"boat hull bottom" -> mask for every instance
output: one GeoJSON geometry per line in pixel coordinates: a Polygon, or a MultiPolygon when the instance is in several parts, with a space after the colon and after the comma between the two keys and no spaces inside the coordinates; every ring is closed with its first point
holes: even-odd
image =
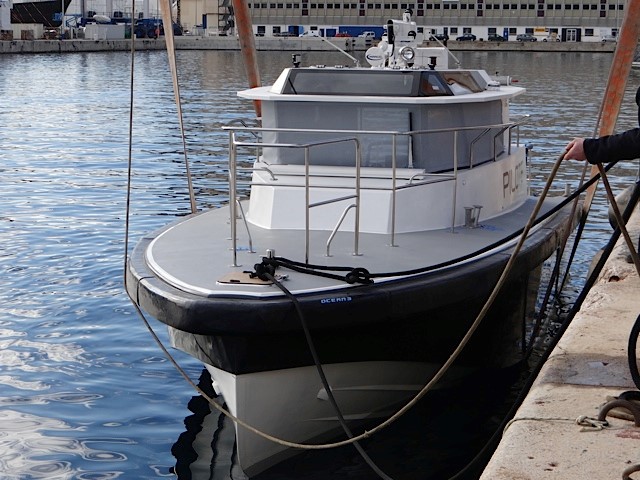
{"type": "MultiPolygon", "coordinates": [[[[242,421],[271,436],[290,442],[315,444],[324,442],[330,439],[339,441],[346,438],[315,366],[235,375],[205,364],[212,378],[213,388],[223,397],[230,412],[242,421]]],[[[416,395],[433,376],[437,370],[438,365],[413,362],[359,362],[353,363],[323,365],[323,369],[342,414],[354,435],[362,432],[356,429],[360,426],[380,423],[416,395]]],[[[239,464],[248,475],[254,475],[304,450],[291,448],[264,438],[236,423],[236,441],[239,464]]],[[[471,371],[458,371],[454,369],[448,377],[455,384],[454,378],[462,379],[470,375],[471,371]]]]}

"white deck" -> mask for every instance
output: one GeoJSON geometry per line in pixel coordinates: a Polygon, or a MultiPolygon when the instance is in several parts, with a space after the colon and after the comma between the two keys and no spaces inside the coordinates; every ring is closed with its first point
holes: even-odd
{"type": "MultiPolygon", "coordinates": [[[[255,263],[260,263],[268,248],[274,250],[276,255],[299,261],[304,261],[304,231],[288,230],[270,230],[251,226],[254,253],[249,251],[248,237],[242,223],[238,223],[238,266],[233,268],[228,233],[228,209],[222,208],[197,215],[172,226],[155,238],[147,252],[147,261],[155,273],[163,280],[185,291],[205,296],[222,295],[245,295],[261,297],[282,295],[281,291],[271,285],[220,283],[226,275],[231,274],[241,277],[243,271],[252,270],[255,263]]],[[[396,235],[396,247],[389,246],[390,235],[361,234],[359,244],[360,256],[353,256],[353,233],[339,233],[332,244],[331,257],[325,257],[326,244],[330,231],[311,231],[311,254],[309,260],[310,264],[364,267],[372,273],[396,272],[434,265],[463,256],[492,244],[522,228],[526,223],[535,203],[531,198],[520,208],[503,216],[480,222],[480,228],[459,227],[453,232],[449,229],[401,234],[396,235]]],[[[295,294],[313,290],[327,290],[348,287],[345,282],[283,270],[276,272],[288,275],[286,287],[295,294]]],[[[541,213],[549,209],[555,201],[549,200],[541,213]]]]}

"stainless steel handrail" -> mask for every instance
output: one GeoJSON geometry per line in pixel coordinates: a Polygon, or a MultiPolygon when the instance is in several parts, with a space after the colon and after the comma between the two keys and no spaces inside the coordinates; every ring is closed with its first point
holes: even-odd
{"type": "MultiPolygon", "coordinates": [[[[507,123],[408,131],[350,130],[277,128],[238,126],[224,126],[223,130],[229,131],[229,166],[231,233],[233,248],[233,266],[237,266],[237,228],[235,222],[237,215],[237,193],[238,181],[236,172],[265,170],[273,181],[278,180],[277,175],[290,175],[286,173],[278,173],[267,167],[247,168],[237,168],[238,147],[257,147],[259,159],[261,149],[268,148],[304,149],[305,227],[305,262],[309,261],[310,225],[310,208],[355,198],[355,203],[344,211],[329,240],[327,249],[349,210],[355,207],[354,236],[354,255],[359,255],[359,235],[362,163],[360,142],[356,135],[386,135],[391,137],[391,188],[376,187],[377,190],[391,190],[391,246],[395,246],[396,202],[396,192],[402,189],[446,181],[453,181],[452,190],[452,201],[451,230],[455,229],[457,193],[457,180],[459,167],[458,140],[460,132],[483,129],[479,135],[471,141],[469,156],[469,168],[473,168],[473,148],[482,136],[497,128],[498,132],[494,137],[493,153],[495,161],[497,138],[508,130],[508,152],[511,153],[513,131],[516,130],[516,146],[520,145],[519,127],[530,117],[526,114],[521,120],[507,123]],[[354,142],[356,151],[355,160],[355,194],[311,204],[310,199],[311,177],[339,177],[339,175],[310,174],[310,150],[315,147],[341,142],[354,142]],[[453,166],[451,173],[432,173],[424,172],[413,174],[409,179],[409,183],[398,186],[397,147],[397,137],[405,136],[411,139],[417,136],[440,133],[453,133],[453,166]],[[336,135],[354,135],[349,137],[320,140],[316,142],[296,143],[286,143],[255,141],[241,141],[237,136],[246,133],[258,138],[260,132],[329,134],[336,135]],[[440,177],[438,178],[414,182],[417,177],[440,177]]],[[[314,185],[313,188],[345,188],[332,186],[314,185]]],[[[300,186],[299,184],[279,183],[280,186],[300,186]]],[[[265,186],[251,180],[249,186],[265,186]]],[[[290,176],[302,176],[293,172],[290,176]]]]}
{"type": "MultiPolygon", "coordinates": [[[[494,162],[498,155],[496,146],[498,138],[507,130],[510,128],[508,127],[503,127],[494,135],[493,140],[493,156],[494,162]]],[[[510,153],[510,145],[508,145],[508,150],[510,153]]]]}
{"type": "MultiPolygon", "coordinates": [[[[306,203],[305,214],[305,263],[309,263],[310,229],[310,210],[312,207],[324,205],[344,200],[341,198],[337,198],[330,202],[329,201],[319,202],[313,205],[310,202],[310,179],[309,170],[310,166],[309,155],[309,148],[305,148],[305,199],[306,203]]],[[[354,255],[359,255],[359,236],[360,192],[361,154],[361,148],[359,140],[356,137],[351,139],[339,140],[330,143],[339,143],[343,141],[354,141],[356,153],[355,166],[356,171],[355,184],[355,197],[354,244],[354,255]]],[[[346,210],[336,227],[336,233],[346,214],[346,210]]],[[[317,146],[321,144],[329,144],[326,142],[315,144],[312,146],[317,146]]],[[[328,252],[329,246],[326,247],[328,252]]]]}
{"type": "Polygon", "coordinates": [[[241,203],[239,199],[236,198],[236,203],[241,215],[241,217],[245,226],[247,232],[249,243],[249,250],[251,253],[255,253],[253,249],[253,245],[252,238],[249,226],[241,203]]]}
{"type": "Polygon", "coordinates": [[[236,171],[252,171],[250,172],[257,171],[266,171],[270,176],[273,181],[277,181],[278,180],[274,174],[272,170],[266,167],[261,167],[257,168],[253,167],[240,167],[236,169],[238,170],[236,171]]]}
{"type": "MultiPolygon", "coordinates": [[[[432,183],[436,183],[440,182],[454,179],[453,175],[442,173],[429,173],[425,172],[423,173],[417,173],[413,175],[409,178],[409,185],[413,186],[414,185],[420,185],[432,183]],[[442,178],[437,178],[433,180],[428,180],[416,183],[414,183],[414,180],[419,177],[440,177],[442,178]]],[[[408,187],[402,186],[401,185],[400,189],[408,187]]]]}
{"type": "MultiPolygon", "coordinates": [[[[355,179],[356,217],[354,227],[354,255],[358,255],[359,235],[360,180],[361,158],[360,141],[356,138],[338,138],[340,139],[325,140],[301,144],[289,143],[270,143],[265,145],[271,148],[282,148],[303,149],[305,161],[305,262],[308,263],[309,256],[310,230],[310,220],[309,215],[310,207],[310,197],[309,152],[312,147],[347,142],[355,142],[356,174],[355,179]]],[[[230,137],[229,179],[231,236],[233,256],[233,266],[238,268],[237,257],[237,228],[236,224],[238,204],[237,195],[237,153],[238,147],[265,147],[264,142],[256,142],[236,141],[236,131],[255,130],[254,129],[224,127],[229,130],[230,137]]],[[[273,177],[272,171],[268,172],[273,177]]],[[[279,132],[279,129],[272,129],[279,132]]]]}
{"type": "Polygon", "coordinates": [[[338,221],[327,241],[326,246],[326,256],[330,258],[330,246],[337,232],[345,218],[347,214],[351,209],[356,207],[356,204],[351,204],[346,207],[338,221]]]}
{"type": "MultiPolygon", "coordinates": [[[[481,139],[484,136],[492,130],[489,128],[485,128],[482,133],[477,136],[470,142],[469,149],[469,167],[473,169],[474,163],[474,147],[481,139]]],[[[495,159],[495,145],[491,156],[495,159]]]]}
{"type": "Polygon", "coordinates": [[[457,187],[458,157],[458,132],[457,130],[453,132],[454,139],[453,140],[453,175],[454,179],[452,189],[452,219],[451,228],[452,234],[455,230],[455,219],[457,191],[457,187]]]}
{"type": "MultiPolygon", "coordinates": [[[[357,135],[367,135],[371,134],[390,135],[394,134],[401,135],[407,135],[427,133],[441,133],[457,131],[478,130],[478,129],[508,127],[512,128],[518,127],[528,121],[529,115],[524,115],[522,120],[505,123],[482,125],[476,125],[461,127],[450,127],[426,130],[403,131],[391,130],[345,130],[323,129],[276,128],[258,127],[245,127],[223,126],[222,130],[231,130],[237,132],[245,132],[249,133],[258,132],[306,133],[357,135]]],[[[256,146],[256,143],[247,142],[246,145],[256,146]]],[[[274,144],[259,144],[270,147],[274,144]]]]}
{"type": "Polygon", "coordinates": [[[238,267],[237,258],[237,251],[236,218],[237,214],[236,210],[237,198],[236,189],[237,181],[236,174],[237,150],[234,141],[234,133],[230,129],[229,134],[229,186],[229,197],[230,203],[229,207],[232,248],[232,267],[238,267]]]}

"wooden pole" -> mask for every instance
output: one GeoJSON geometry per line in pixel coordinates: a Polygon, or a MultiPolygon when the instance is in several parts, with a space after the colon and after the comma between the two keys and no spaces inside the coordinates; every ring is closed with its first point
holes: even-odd
{"type": "MultiPolygon", "coordinates": [[[[608,81],[603,98],[602,111],[599,128],[599,137],[611,135],[614,131],[619,112],[623,99],[640,32],[640,0],[629,0],[626,5],[626,9],[618,38],[617,46],[615,50],[608,81]]],[[[587,191],[583,208],[583,216],[588,213],[594,196],[597,183],[594,183],[587,191]]],[[[598,165],[593,165],[591,169],[591,178],[599,173],[598,165]]]]}
{"type": "MultiPolygon", "coordinates": [[[[252,23],[250,13],[245,0],[232,0],[236,27],[238,31],[239,42],[244,61],[249,87],[252,88],[260,86],[261,84],[257,61],[255,42],[255,38],[252,27],[252,23]]],[[[258,118],[261,118],[261,104],[259,100],[254,100],[254,109],[258,118]]]]}
{"type": "MultiPolygon", "coordinates": [[[[183,152],[185,163],[191,209],[192,214],[196,212],[197,208],[187,153],[183,115],[181,105],[180,91],[177,72],[177,68],[175,48],[175,41],[173,31],[173,21],[170,0],[161,0],[160,4],[163,22],[164,33],[169,65],[170,67],[174,91],[174,94],[183,145],[183,152]]],[[[134,34],[133,27],[134,23],[132,23],[132,39],[134,34]]]]}

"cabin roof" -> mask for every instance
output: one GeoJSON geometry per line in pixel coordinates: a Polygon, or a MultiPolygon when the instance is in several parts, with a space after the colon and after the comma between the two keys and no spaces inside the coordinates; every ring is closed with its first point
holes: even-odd
{"type": "Polygon", "coordinates": [[[527,91],[521,87],[503,86],[498,90],[490,90],[471,95],[451,97],[411,97],[356,95],[298,95],[274,93],[268,87],[259,87],[238,92],[239,97],[251,100],[293,102],[313,102],[352,103],[391,104],[430,104],[475,103],[488,102],[508,98],[512,98],[527,91]]]}

